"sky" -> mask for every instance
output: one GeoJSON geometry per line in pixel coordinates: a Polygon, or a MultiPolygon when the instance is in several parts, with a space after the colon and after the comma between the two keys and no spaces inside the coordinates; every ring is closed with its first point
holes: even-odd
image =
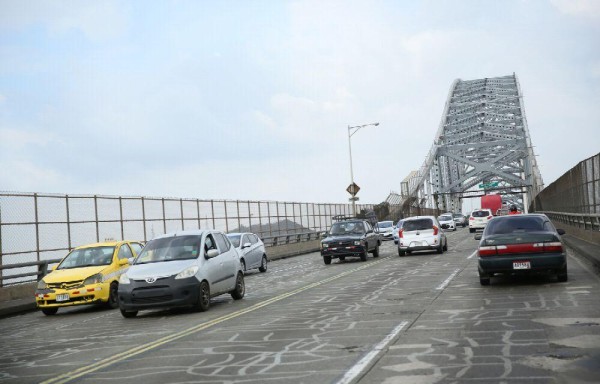
{"type": "Polygon", "coordinates": [[[332,203],[348,203],[350,178],[348,127],[379,122],[358,131],[351,138],[354,181],[360,186],[359,203],[377,204],[385,200],[391,191],[399,191],[401,180],[421,166],[435,136],[452,82],[517,74],[522,90],[528,126],[544,182],[548,185],[579,162],[600,152],[600,0],[311,1],[60,1],[0,0],[0,191],[332,203]]]}

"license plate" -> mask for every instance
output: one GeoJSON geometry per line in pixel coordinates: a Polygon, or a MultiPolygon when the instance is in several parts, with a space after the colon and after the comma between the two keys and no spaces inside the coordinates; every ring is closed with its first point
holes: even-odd
{"type": "Polygon", "coordinates": [[[67,294],[59,294],[57,295],[56,296],[56,300],[57,302],[64,301],[68,301],[69,299],[69,295],[67,294]]]}
{"type": "Polygon", "coordinates": [[[513,262],[513,269],[531,269],[531,266],[529,261],[520,261],[516,262],[513,262]]]}
{"type": "Polygon", "coordinates": [[[422,246],[422,242],[418,241],[415,241],[411,244],[413,247],[422,246]]]}

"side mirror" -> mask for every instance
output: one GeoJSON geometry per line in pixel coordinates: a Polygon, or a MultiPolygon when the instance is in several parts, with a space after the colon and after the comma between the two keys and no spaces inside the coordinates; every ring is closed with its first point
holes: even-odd
{"type": "MultiPolygon", "coordinates": [[[[132,264],[129,262],[129,258],[122,258],[124,259],[119,259],[118,261],[118,265],[121,266],[129,264],[132,264]]],[[[131,259],[133,259],[132,257],[131,259]]]]}
{"type": "Polygon", "coordinates": [[[474,237],[475,240],[481,240],[482,236],[482,234],[478,233],[479,234],[475,234],[474,237]]]}
{"type": "Polygon", "coordinates": [[[325,231],[327,232],[323,232],[321,236],[323,238],[325,238],[329,236],[329,232],[325,231]]]}
{"type": "Polygon", "coordinates": [[[135,258],[134,257],[130,257],[125,260],[127,260],[127,264],[128,263],[131,265],[133,265],[133,262],[135,258]]]}
{"type": "Polygon", "coordinates": [[[208,258],[206,259],[213,258],[219,255],[219,251],[215,249],[210,249],[206,254],[206,256],[204,257],[208,258]]]}
{"type": "Polygon", "coordinates": [[[557,233],[560,235],[563,235],[567,232],[563,229],[557,229],[557,233]]]}
{"type": "Polygon", "coordinates": [[[241,248],[243,249],[251,246],[251,243],[249,242],[245,243],[244,243],[241,248]]]}
{"type": "Polygon", "coordinates": [[[58,263],[53,266],[51,268],[52,271],[56,270],[56,268],[57,268],[59,264],[58,263]]]}

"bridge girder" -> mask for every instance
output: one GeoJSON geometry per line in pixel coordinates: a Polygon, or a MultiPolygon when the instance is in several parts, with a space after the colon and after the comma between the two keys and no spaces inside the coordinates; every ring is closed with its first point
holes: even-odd
{"type": "Polygon", "coordinates": [[[468,191],[472,191],[478,184],[496,182],[501,188],[511,190],[505,200],[525,207],[543,188],[543,183],[535,157],[527,124],[520,86],[515,74],[507,76],[465,81],[458,79],[453,82],[449,92],[440,124],[433,144],[422,167],[405,179],[400,191],[405,202],[446,211],[461,211],[461,197],[468,191]],[[517,188],[524,193],[514,194],[517,188]]]}

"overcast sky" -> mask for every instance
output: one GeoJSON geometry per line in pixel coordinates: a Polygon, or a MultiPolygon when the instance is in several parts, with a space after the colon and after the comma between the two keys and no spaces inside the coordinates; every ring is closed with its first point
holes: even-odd
{"type": "Polygon", "coordinates": [[[524,96],[525,114],[546,186],[580,161],[600,151],[600,0],[514,1],[118,1],[0,1],[0,191],[26,192],[345,203],[349,196],[345,190],[350,182],[347,126],[377,122],[381,125],[360,130],[352,138],[354,174],[361,203],[379,203],[399,187],[400,181],[423,163],[441,121],[444,104],[453,81],[517,74],[524,96]]]}

